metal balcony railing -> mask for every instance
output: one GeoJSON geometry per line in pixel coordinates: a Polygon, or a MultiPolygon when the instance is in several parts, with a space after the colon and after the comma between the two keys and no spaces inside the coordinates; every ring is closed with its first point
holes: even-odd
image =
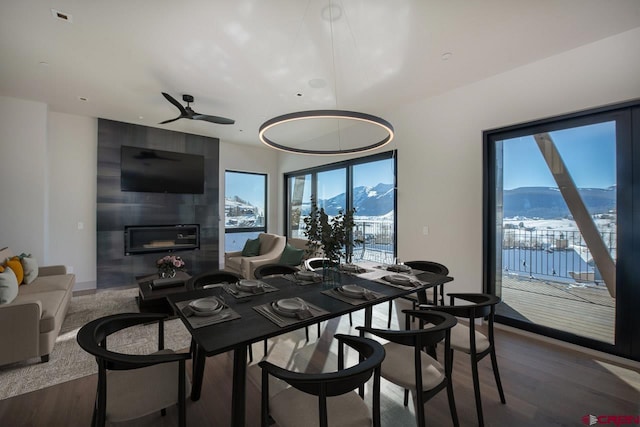
{"type": "MultiPolygon", "coordinates": [[[[557,279],[584,282],[598,282],[602,280],[593,261],[591,254],[582,236],[579,231],[538,230],[523,228],[505,228],[503,231],[501,261],[503,271],[512,272],[528,275],[530,277],[538,277],[542,276],[557,279]]],[[[616,232],[600,232],[601,236],[614,260],[616,259],[616,232]]]]}

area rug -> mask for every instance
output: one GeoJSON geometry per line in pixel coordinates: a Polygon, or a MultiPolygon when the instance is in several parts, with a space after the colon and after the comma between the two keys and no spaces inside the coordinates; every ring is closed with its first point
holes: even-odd
{"type": "MultiPolygon", "coordinates": [[[[75,338],[79,328],[91,320],[111,314],[126,312],[139,312],[134,298],[138,292],[138,288],[100,291],[93,294],[73,297],[49,361],[41,364],[39,358],[0,367],[0,400],[97,373],[97,365],[95,359],[79,347],[75,338]]],[[[144,325],[131,328],[111,336],[109,340],[109,348],[123,353],[145,353],[157,350],[157,325],[144,325]]],[[[166,322],[165,331],[165,347],[177,350],[189,348],[190,334],[178,318],[166,322]]]]}

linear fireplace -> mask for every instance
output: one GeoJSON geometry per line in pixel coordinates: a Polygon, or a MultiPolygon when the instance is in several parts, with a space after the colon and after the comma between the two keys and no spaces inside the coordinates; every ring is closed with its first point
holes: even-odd
{"type": "Polygon", "coordinates": [[[168,252],[184,250],[192,250],[200,248],[200,228],[198,224],[180,224],[178,225],[165,225],[153,226],[147,225],[125,226],[124,233],[125,248],[124,249],[125,255],[129,255],[158,252],[168,252]]]}

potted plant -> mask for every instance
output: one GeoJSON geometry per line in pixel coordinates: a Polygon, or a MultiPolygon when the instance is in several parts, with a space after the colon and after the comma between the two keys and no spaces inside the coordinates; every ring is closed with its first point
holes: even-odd
{"type": "Polygon", "coordinates": [[[320,249],[327,260],[328,265],[324,266],[323,271],[324,276],[328,267],[338,267],[342,258],[351,263],[352,248],[351,239],[353,229],[355,225],[354,218],[355,208],[344,212],[341,209],[337,214],[330,219],[324,208],[318,208],[317,203],[312,198],[311,210],[308,216],[304,218],[305,228],[304,235],[308,238],[307,247],[307,253],[311,255],[317,254],[320,249]]]}

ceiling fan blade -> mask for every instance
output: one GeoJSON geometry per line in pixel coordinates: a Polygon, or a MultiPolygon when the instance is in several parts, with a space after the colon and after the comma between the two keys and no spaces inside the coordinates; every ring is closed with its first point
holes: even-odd
{"type": "Polygon", "coordinates": [[[176,118],[163,121],[158,124],[164,124],[172,122],[182,118],[184,117],[182,115],[177,117],[176,118]]]}
{"type": "Polygon", "coordinates": [[[182,116],[186,116],[187,112],[185,108],[176,100],[170,95],[164,92],[162,92],[162,94],[166,99],[180,110],[182,116]]]}
{"type": "Polygon", "coordinates": [[[206,115],[195,113],[191,118],[195,120],[201,120],[213,123],[227,125],[234,124],[235,120],[222,117],[207,115],[206,115]]]}

